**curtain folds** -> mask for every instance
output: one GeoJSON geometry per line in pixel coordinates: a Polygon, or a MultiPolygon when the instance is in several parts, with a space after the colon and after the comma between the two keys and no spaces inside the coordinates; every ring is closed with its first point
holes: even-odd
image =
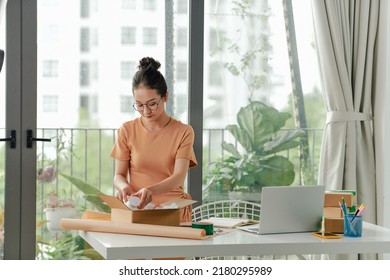
{"type": "Polygon", "coordinates": [[[352,189],[357,191],[358,203],[365,203],[368,209],[363,220],[376,224],[376,189],[374,147],[373,140],[372,95],[374,86],[375,53],[379,20],[379,0],[312,0],[314,27],[322,82],[324,102],[327,110],[327,120],[325,125],[320,162],[319,183],[324,185],[329,189],[352,189]]]}

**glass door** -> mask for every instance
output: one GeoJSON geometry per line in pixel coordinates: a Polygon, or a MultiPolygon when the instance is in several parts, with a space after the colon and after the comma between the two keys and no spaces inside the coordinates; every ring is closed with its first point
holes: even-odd
{"type": "Polygon", "coordinates": [[[133,103],[131,89],[132,78],[142,57],[150,56],[160,61],[162,71],[167,80],[170,97],[166,109],[171,116],[183,122],[187,122],[187,88],[188,24],[187,1],[139,1],[97,1],[82,0],[77,1],[37,0],[37,136],[44,139],[50,138],[51,142],[37,142],[37,259],[100,258],[73,232],[64,232],[53,217],[60,216],[60,212],[73,217],[80,216],[85,209],[100,210],[86,199],[82,185],[69,182],[76,180],[106,194],[114,194],[112,183],[114,167],[110,154],[115,138],[116,130],[122,123],[139,116],[132,108],[133,103]]]}
{"type": "Polygon", "coordinates": [[[205,59],[203,67],[204,78],[203,135],[203,159],[203,201],[207,202],[232,198],[260,202],[262,186],[270,185],[315,184],[321,144],[321,128],[326,115],[322,100],[314,43],[314,34],[309,1],[272,1],[268,0],[238,1],[220,0],[222,1],[205,1],[204,54],[205,59]],[[300,135],[298,140],[299,130],[305,131],[300,135]],[[284,118],[283,123],[275,122],[284,118]],[[267,146],[273,147],[270,151],[267,146]],[[299,147],[293,146],[299,143],[299,147]]]}
{"type": "Polygon", "coordinates": [[[5,7],[4,1],[1,0],[0,3],[0,113],[0,152],[0,260],[4,259],[4,207],[5,185],[5,166],[4,166],[6,139],[7,139],[5,131],[5,93],[4,64],[5,37],[5,31],[4,18],[3,20],[4,13],[3,11],[5,7]]]}
{"type": "Polygon", "coordinates": [[[35,72],[36,64],[36,32],[33,15],[36,11],[35,1],[8,1],[6,8],[3,0],[1,6],[5,8],[5,30],[2,42],[5,52],[5,66],[1,74],[2,84],[0,88],[4,99],[5,109],[1,111],[4,125],[2,139],[6,139],[1,148],[3,150],[1,171],[3,184],[1,194],[4,215],[2,228],[3,254],[3,259],[34,259],[35,254],[35,149],[27,143],[33,138],[28,139],[27,130],[34,132],[36,122],[36,76],[31,74],[35,72]]]}
{"type": "Polygon", "coordinates": [[[112,183],[114,165],[109,155],[115,138],[116,130],[123,122],[134,118],[138,115],[132,109],[131,79],[137,69],[138,61],[144,56],[152,56],[161,62],[161,69],[167,80],[170,95],[167,110],[171,116],[183,122],[188,122],[187,72],[188,64],[188,0],[158,1],[154,0],[112,1],[89,0],[69,1],[47,0],[25,1],[18,0],[7,3],[6,38],[7,71],[1,74],[1,79],[7,79],[7,88],[0,88],[6,98],[4,124],[1,128],[1,137],[7,137],[9,130],[14,129],[17,135],[16,148],[10,150],[3,141],[0,147],[0,208],[4,202],[5,221],[4,240],[4,259],[77,259],[100,258],[77,237],[77,232],[66,232],[61,229],[53,216],[57,216],[58,207],[72,217],[80,216],[85,209],[96,209],[94,204],[90,203],[80,184],[73,184],[77,180],[107,194],[114,194],[112,183]],[[150,19],[146,22],[141,19],[146,17],[150,19]]]}

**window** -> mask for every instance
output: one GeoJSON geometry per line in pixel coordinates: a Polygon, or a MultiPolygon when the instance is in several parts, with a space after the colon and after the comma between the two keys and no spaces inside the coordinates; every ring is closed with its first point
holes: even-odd
{"type": "Polygon", "coordinates": [[[157,9],[157,5],[156,0],[143,0],[143,6],[144,10],[149,11],[155,11],[157,9]]]}
{"type": "MultiPolygon", "coordinates": [[[[321,142],[314,139],[321,139],[321,135],[309,127],[321,127],[321,122],[318,122],[317,115],[323,120],[324,107],[321,101],[320,86],[311,17],[310,1],[293,1],[293,10],[285,6],[282,0],[274,1],[259,0],[245,1],[212,0],[204,2],[205,6],[204,46],[206,46],[204,55],[203,144],[204,152],[203,181],[208,183],[203,188],[203,200],[227,199],[231,189],[246,192],[260,190],[265,178],[260,178],[261,170],[256,168],[256,161],[249,161],[249,158],[243,162],[229,165],[229,158],[232,154],[237,155],[233,149],[234,147],[243,159],[258,147],[249,147],[249,143],[254,143],[255,136],[260,134],[261,128],[249,131],[251,141],[240,143],[241,138],[227,129],[240,125],[238,118],[244,118],[243,114],[250,115],[247,108],[252,101],[260,102],[278,112],[287,113],[291,116],[283,127],[283,131],[279,130],[278,135],[300,128],[305,129],[310,152],[301,157],[299,153],[304,149],[295,148],[279,152],[277,156],[283,156],[288,162],[294,176],[279,176],[278,179],[285,179],[288,184],[315,184],[317,171],[319,151],[321,142]],[[289,63],[293,48],[291,36],[286,33],[285,15],[294,18],[300,72],[294,72],[289,63]],[[308,126],[304,128],[298,126],[292,116],[304,117],[312,112],[308,119],[308,126]],[[302,88],[300,93],[291,79],[292,75],[302,81],[302,88]],[[298,111],[295,105],[297,100],[306,104],[304,112],[298,111]],[[229,181],[226,176],[217,170],[233,170],[229,175],[236,180],[229,181]],[[234,169],[239,163],[240,168],[236,170],[239,176],[234,177],[234,169]],[[301,93],[304,98],[296,98],[301,93]],[[302,163],[301,158],[309,159],[302,163]]],[[[260,153],[251,159],[261,160],[270,159],[273,155],[261,158],[260,153]]],[[[277,132],[268,138],[276,137],[277,132]]],[[[252,126],[256,125],[254,118],[252,126]]],[[[291,24],[287,28],[293,28],[291,24]]]]}
{"type": "MultiPolygon", "coordinates": [[[[72,1],[46,0],[37,2],[38,12],[23,10],[25,14],[34,18],[37,13],[38,39],[38,73],[37,92],[43,102],[54,105],[53,88],[62,106],[57,108],[65,113],[56,119],[55,128],[62,127],[78,128],[81,124],[83,129],[102,127],[115,129],[122,123],[139,115],[131,107],[131,92],[128,97],[129,83],[122,81],[121,62],[140,59],[146,54],[159,59],[172,97],[168,99],[167,108],[168,114],[188,124],[188,83],[182,72],[176,73],[187,63],[191,65],[203,63],[203,107],[195,108],[203,113],[203,135],[196,135],[196,139],[203,139],[204,164],[227,155],[221,147],[222,142],[234,143],[225,127],[237,123],[237,112],[252,98],[265,101],[283,112],[293,112],[291,99],[292,93],[282,0],[261,0],[239,1],[223,0],[191,1],[195,6],[198,1],[204,3],[204,30],[197,31],[204,36],[204,56],[202,60],[188,62],[188,46],[184,46],[185,30],[189,30],[188,0],[165,1],[173,4],[173,9],[166,9],[161,1],[153,1],[158,7],[153,13],[143,10],[143,1],[108,1],[88,0],[72,1]],[[89,28],[89,53],[82,53],[82,28],[89,28]],[[85,114],[78,114],[80,107],[99,113],[86,120],[85,114]],[[122,7],[137,8],[135,16],[125,16],[122,7]],[[45,10],[42,5],[51,3],[50,12],[39,12],[45,10]],[[45,43],[57,40],[62,48],[45,43]],[[41,29],[45,24],[59,27],[55,28],[41,29]],[[164,24],[166,19],[172,20],[172,25],[164,24]],[[170,34],[176,35],[177,40],[171,40],[170,34]],[[149,28],[149,32],[144,32],[143,27],[149,28]],[[117,102],[113,109],[112,100],[117,102]],[[255,54],[249,52],[259,49],[255,54]]],[[[310,3],[306,0],[294,1],[294,7],[303,91],[306,100],[315,100],[306,104],[314,113],[307,119],[311,121],[322,112],[319,106],[313,106],[320,96],[315,72],[317,60],[312,55],[315,46],[311,29],[310,3]]],[[[77,157],[88,153],[88,161],[85,157],[73,165],[66,161],[59,161],[58,172],[80,175],[108,193],[112,192],[112,163],[108,160],[98,161],[109,153],[94,149],[97,143],[89,139],[89,148],[78,145],[77,157]]],[[[59,236],[50,234],[42,227],[37,229],[47,245],[59,236]]],[[[49,185],[58,191],[69,190],[69,186],[54,181],[49,185]]],[[[37,189],[37,198],[47,196],[48,189],[46,184],[37,189]]],[[[47,127],[49,117],[39,117],[38,127],[47,127]]],[[[45,116],[44,108],[55,111],[54,106],[40,106],[38,114],[45,116]]],[[[42,218],[43,209],[37,204],[37,217],[42,218]]],[[[296,178],[298,183],[300,166],[296,165],[296,178]]],[[[289,155],[294,161],[297,157],[290,150],[289,155]]],[[[112,147],[112,136],[105,146],[112,147]]],[[[315,151],[319,146],[310,146],[310,151],[315,151]]],[[[294,121],[290,120],[289,128],[294,128],[294,121]]],[[[125,11],[130,15],[134,11],[125,11]]],[[[197,184],[196,189],[203,189],[197,184]]],[[[74,137],[79,141],[82,137],[74,137]]],[[[202,120],[190,119],[195,122],[202,120]]],[[[199,19],[191,18],[193,22],[199,19]]],[[[316,127],[314,123],[309,127],[316,127]]]]}
{"type": "Polygon", "coordinates": [[[121,41],[122,45],[132,45],[136,44],[136,28],[134,27],[121,27],[121,41]]]}
{"type": "Polygon", "coordinates": [[[58,77],[58,64],[59,64],[57,60],[46,60],[44,61],[43,62],[43,77],[49,78],[53,78],[58,77]]]}
{"type": "Polygon", "coordinates": [[[88,86],[90,83],[90,66],[89,62],[83,61],[80,64],[80,85],[83,86],[88,86]]]}
{"type": "Polygon", "coordinates": [[[121,64],[121,79],[124,80],[131,81],[134,74],[137,69],[136,70],[136,66],[135,62],[127,61],[122,61],[121,64]]]}
{"type": "Polygon", "coordinates": [[[81,52],[88,52],[90,49],[90,32],[89,28],[84,28],[86,27],[82,28],[81,27],[80,34],[80,48],[81,52]]]}
{"type": "Polygon", "coordinates": [[[56,95],[46,95],[42,96],[42,103],[43,112],[49,113],[58,112],[58,96],[56,95]]]}
{"type": "Polygon", "coordinates": [[[136,0],[123,0],[121,1],[122,9],[125,10],[135,10],[136,8],[136,0]]]}
{"type": "Polygon", "coordinates": [[[80,5],[81,6],[80,9],[80,14],[81,18],[88,18],[90,15],[90,1],[88,0],[81,0],[80,5]]]}
{"type": "Polygon", "coordinates": [[[98,111],[98,97],[95,95],[84,94],[86,93],[80,95],[80,108],[82,108],[86,110],[87,112],[92,113],[97,113],[98,111]]]}
{"type": "MultiPolygon", "coordinates": [[[[188,88],[187,71],[181,71],[179,82],[175,80],[177,62],[183,65],[188,63],[188,31],[189,22],[187,1],[161,1],[125,0],[113,1],[91,0],[68,1],[54,0],[38,0],[37,5],[38,50],[37,55],[39,70],[37,89],[39,104],[37,122],[38,128],[52,128],[54,136],[60,127],[72,128],[66,131],[68,137],[72,137],[75,149],[74,162],[62,158],[56,162],[58,173],[72,174],[85,180],[107,193],[112,193],[113,162],[107,158],[115,137],[114,132],[122,123],[140,116],[132,107],[131,79],[140,59],[145,56],[152,56],[160,61],[162,73],[166,78],[171,96],[166,104],[168,114],[184,123],[188,123],[188,88]],[[58,115],[53,116],[54,106],[43,109],[43,96],[58,95],[58,115]],[[176,32],[180,28],[180,48],[176,43],[176,32]],[[44,77],[43,72],[49,77],[58,76],[55,80],[44,77]],[[51,25],[44,32],[43,25],[51,25]],[[49,9],[42,4],[52,4],[49,9]],[[166,4],[170,4],[170,8],[166,9],[166,4]]],[[[70,189],[68,184],[63,184],[61,177],[48,185],[39,184],[37,190],[37,199],[46,197],[52,189],[75,198],[79,193],[70,189]]],[[[43,226],[36,229],[38,234],[46,244],[53,244],[60,236],[52,234],[43,226]]],[[[41,202],[37,201],[37,218],[45,220],[41,202]]],[[[48,143],[43,143],[42,149],[37,149],[38,153],[47,154],[48,143]]],[[[73,256],[72,252],[62,251],[64,255],[73,256]]],[[[80,197],[81,208],[87,206],[80,197]]]]}
{"type": "Polygon", "coordinates": [[[146,45],[156,45],[157,43],[157,28],[148,27],[144,27],[146,28],[143,28],[143,44],[146,45]]]}
{"type": "Polygon", "coordinates": [[[123,113],[130,113],[132,111],[132,107],[133,99],[130,94],[125,94],[127,95],[121,95],[120,98],[120,112],[123,113]]]}

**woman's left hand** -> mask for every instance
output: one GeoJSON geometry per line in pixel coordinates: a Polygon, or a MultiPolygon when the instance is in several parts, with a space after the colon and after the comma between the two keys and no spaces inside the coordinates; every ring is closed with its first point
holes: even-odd
{"type": "Polygon", "coordinates": [[[136,196],[140,198],[140,203],[138,207],[140,209],[142,209],[151,202],[152,202],[153,195],[151,191],[147,188],[142,188],[137,192],[132,195],[136,196]]]}

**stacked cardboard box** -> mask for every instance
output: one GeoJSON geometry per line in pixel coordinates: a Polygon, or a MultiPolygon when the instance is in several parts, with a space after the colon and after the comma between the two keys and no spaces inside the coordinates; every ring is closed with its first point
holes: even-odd
{"type": "Polygon", "coordinates": [[[324,221],[325,231],[330,232],[339,233],[343,233],[344,229],[344,220],[343,213],[340,207],[340,203],[341,203],[343,199],[347,207],[351,207],[356,206],[357,200],[356,191],[344,190],[334,190],[330,191],[326,191],[324,201],[324,210],[323,214],[324,216],[324,221]]]}

